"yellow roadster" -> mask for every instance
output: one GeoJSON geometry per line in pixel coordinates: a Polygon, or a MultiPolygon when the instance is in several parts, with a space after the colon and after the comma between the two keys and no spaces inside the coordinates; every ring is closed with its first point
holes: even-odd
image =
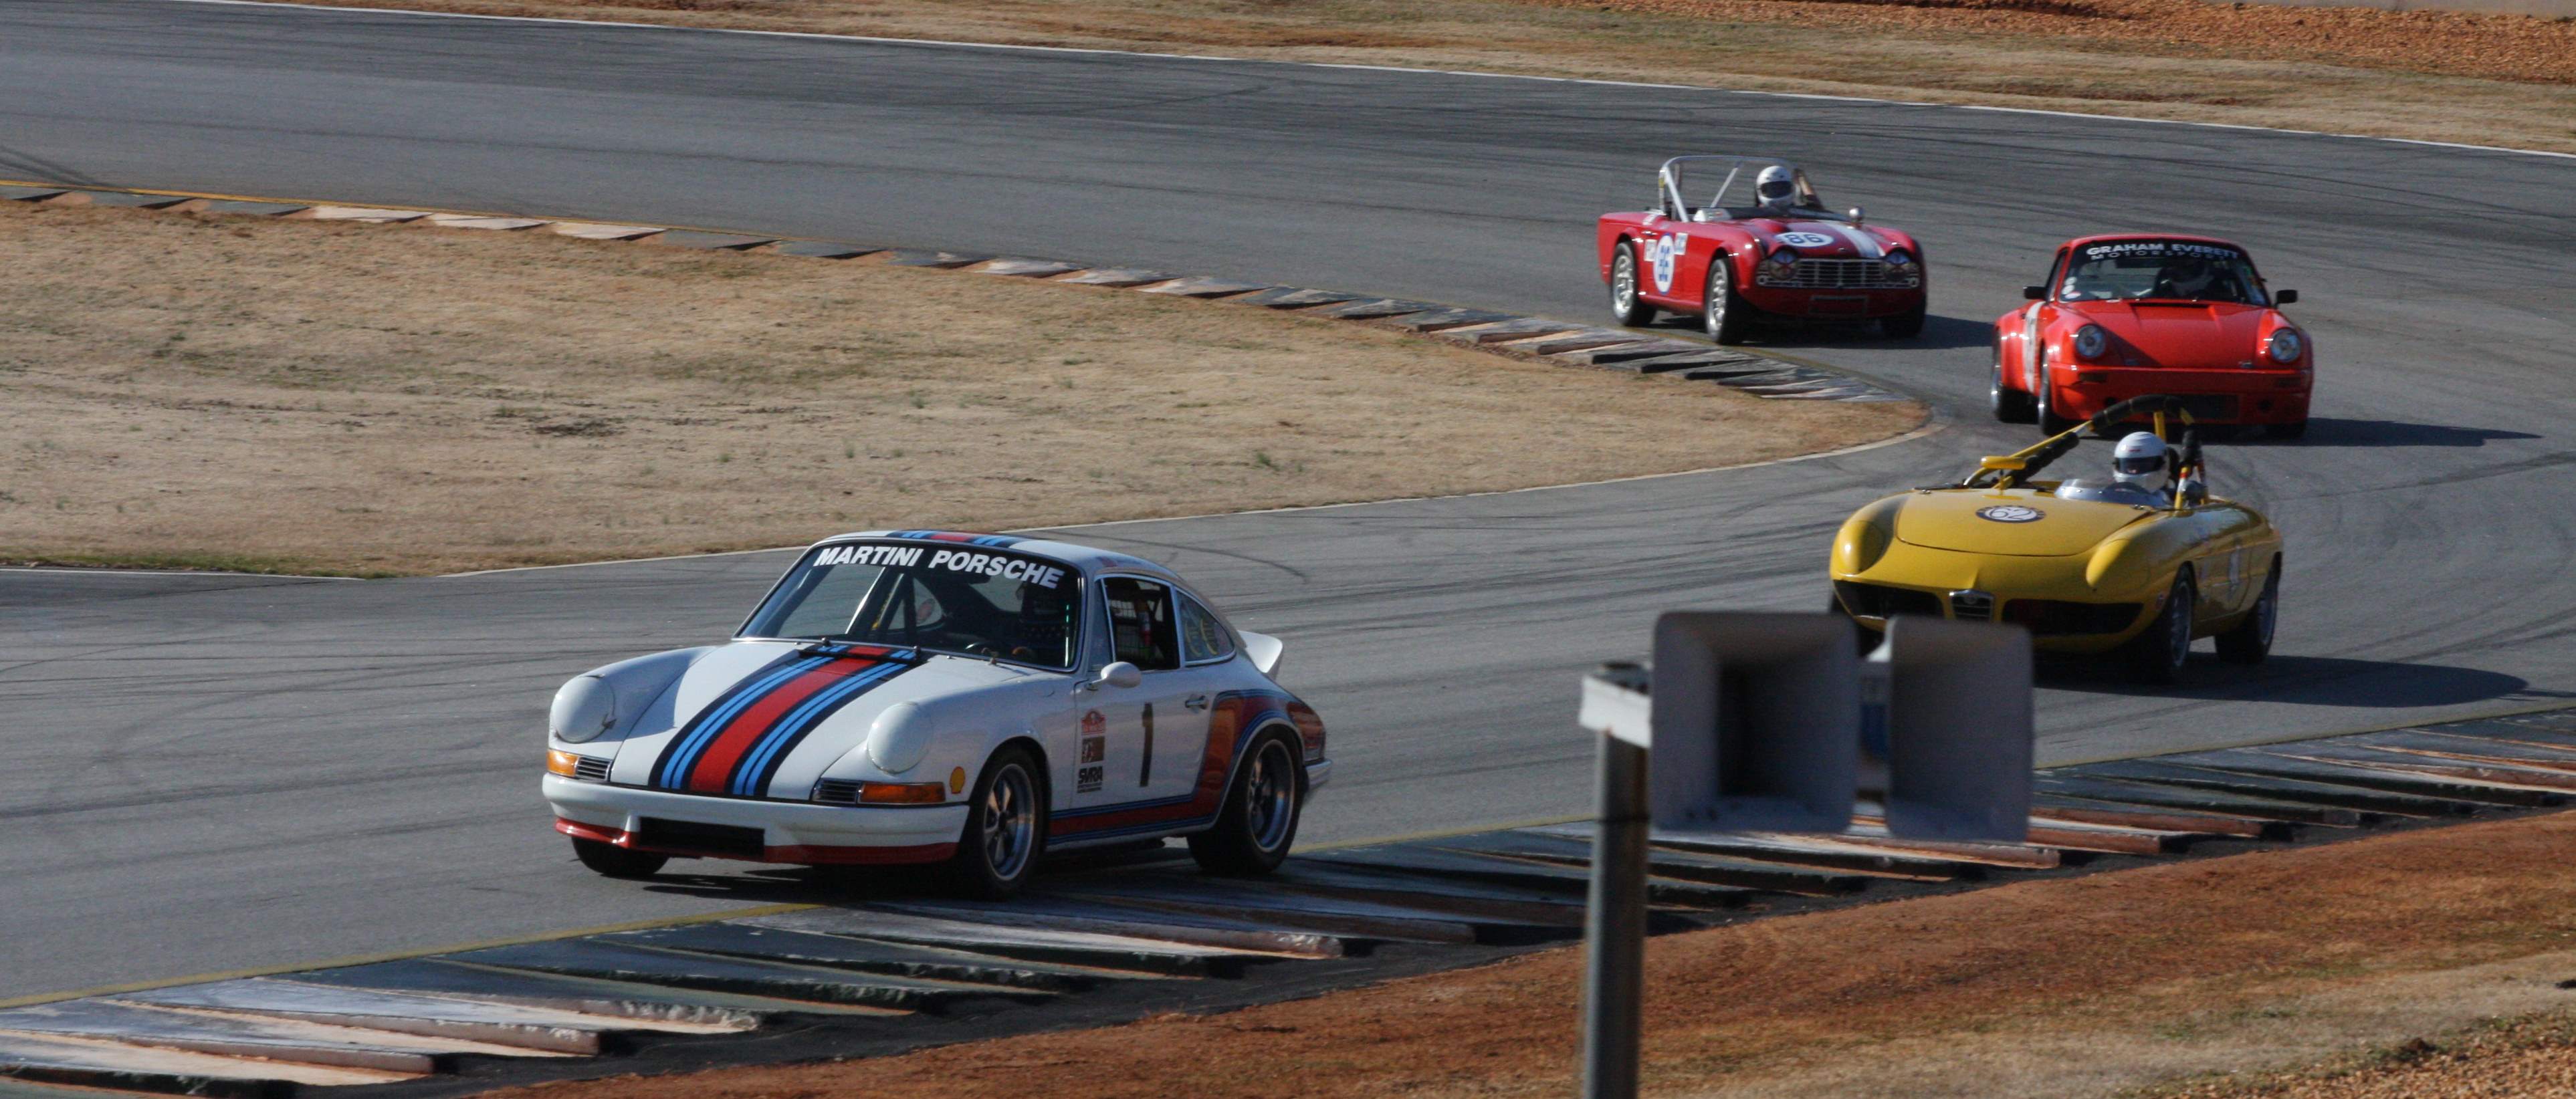
{"type": "Polygon", "coordinates": [[[1860,625],[1864,644],[1873,644],[1892,615],[1916,615],[2017,624],[2029,630],[2038,650],[2116,656],[2149,682],[2170,683],[2179,675],[2194,639],[2213,636],[2220,659],[2250,665],[2267,657],[2277,617],[2282,538],[2262,515],[2245,505],[2206,495],[2199,441],[2179,398],[2154,394],[2114,404],[2084,423],[2011,455],[1984,458],[1975,472],[1957,485],[1917,488],[1859,508],[1839,529],[1830,560],[1835,608],[1860,625]],[[2182,438],[2169,450],[2166,485],[2153,489],[2108,478],[2041,479],[2045,469],[2074,450],[2088,431],[2111,431],[2128,419],[2151,414],[2159,437],[2178,427],[2182,438]]]}

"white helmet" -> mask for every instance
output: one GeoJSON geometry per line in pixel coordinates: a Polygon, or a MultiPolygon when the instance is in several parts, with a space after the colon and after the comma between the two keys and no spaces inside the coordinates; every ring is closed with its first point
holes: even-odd
{"type": "Polygon", "coordinates": [[[1772,165],[1761,170],[1756,181],[1756,194],[1763,206],[1787,206],[1793,204],[1796,189],[1793,175],[1786,166],[1772,165]]]}
{"type": "Polygon", "coordinates": [[[2124,483],[2143,486],[2149,476],[2164,469],[2168,452],[2167,444],[2154,432],[2138,431],[2123,437],[2115,448],[2113,462],[2115,479],[2124,483]]]}

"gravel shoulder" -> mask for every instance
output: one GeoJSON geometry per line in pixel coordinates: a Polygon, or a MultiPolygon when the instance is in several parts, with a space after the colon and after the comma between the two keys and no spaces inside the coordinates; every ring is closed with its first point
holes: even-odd
{"type": "MultiPolygon", "coordinates": [[[[2562,1094],[2539,1089],[2475,1090],[2479,1050],[2529,1080],[2566,1080],[2570,974],[2576,974],[2576,814],[2557,813],[2011,885],[1951,895],[1763,920],[1657,939],[1649,945],[1644,1080],[1654,1096],[1900,1095],[1960,1097],[2562,1094]],[[2453,1066],[2453,1090],[2407,1090],[2413,1073],[2453,1066]],[[2377,1090],[2339,1090],[2352,1079],[2378,1079],[2377,1090]]],[[[964,1044],[892,1058],[547,1085],[503,1094],[516,1099],[766,1099],[829,1094],[976,1099],[1048,1094],[1147,1099],[1179,1094],[1204,1097],[1537,1096],[1572,1092],[1581,954],[1567,948],[1496,964],[1221,1015],[1158,1017],[1119,1027],[964,1044]]]]}
{"type": "Polygon", "coordinates": [[[2293,7],[2191,0],[1663,0],[1305,0],[712,0],[324,0],[337,6],[404,9],[1488,71],[2070,111],[2576,152],[2576,20],[2428,11],[2293,7]]]}
{"type": "Polygon", "coordinates": [[[1922,422],[1916,405],[1762,401],[1711,384],[1522,361],[1365,325],[1107,289],[887,265],[580,240],[552,234],[12,204],[0,205],[0,245],[21,275],[0,309],[0,418],[0,561],[385,575],[771,547],[873,526],[999,529],[1518,488],[1754,462],[1888,437],[1922,422]]]}

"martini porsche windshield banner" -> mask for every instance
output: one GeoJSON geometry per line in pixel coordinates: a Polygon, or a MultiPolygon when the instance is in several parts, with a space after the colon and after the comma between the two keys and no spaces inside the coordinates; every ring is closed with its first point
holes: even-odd
{"type": "Polygon", "coordinates": [[[841,645],[796,652],[752,673],[717,698],[675,733],[651,772],[651,785],[668,790],[747,797],[759,797],[789,751],[838,709],[915,665],[916,652],[863,645],[841,645]]]}

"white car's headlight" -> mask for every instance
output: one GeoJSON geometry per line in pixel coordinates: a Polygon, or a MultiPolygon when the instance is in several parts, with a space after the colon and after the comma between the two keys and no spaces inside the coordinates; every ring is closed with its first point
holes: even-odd
{"type": "Polygon", "coordinates": [[[615,692],[607,682],[595,675],[583,675],[568,681],[555,695],[550,712],[550,732],[554,738],[567,743],[582,743],[596,739],[614,726],[617,717],[615,692]]]}
{"type": "Polygon", "coordinates": [[[875,719],[865,742],[865,750],[870,761],[889,774],[901,774],[918,765],[927,753],[934,738],[934,724],[915,702],[901,702],[888,708],[875,719]]]}
{"type": "Polygon", "coordinates": [[[2073,342],[2073,348],[2078,357],[2089,360],[2095,359],[2103,355],[2107,349],[2107,334],[2100,327],[2088,324],[2082,327],[2075,335],[2073,342]]]}
{"type": "Polygon", "coordinates": [[[2304,352],[2303,341],[2296,329],[2282,328],[2274,331],[2268,340],[2268,355],[2274,361],[2285,365],[2297,362],[2304,352]]]}

